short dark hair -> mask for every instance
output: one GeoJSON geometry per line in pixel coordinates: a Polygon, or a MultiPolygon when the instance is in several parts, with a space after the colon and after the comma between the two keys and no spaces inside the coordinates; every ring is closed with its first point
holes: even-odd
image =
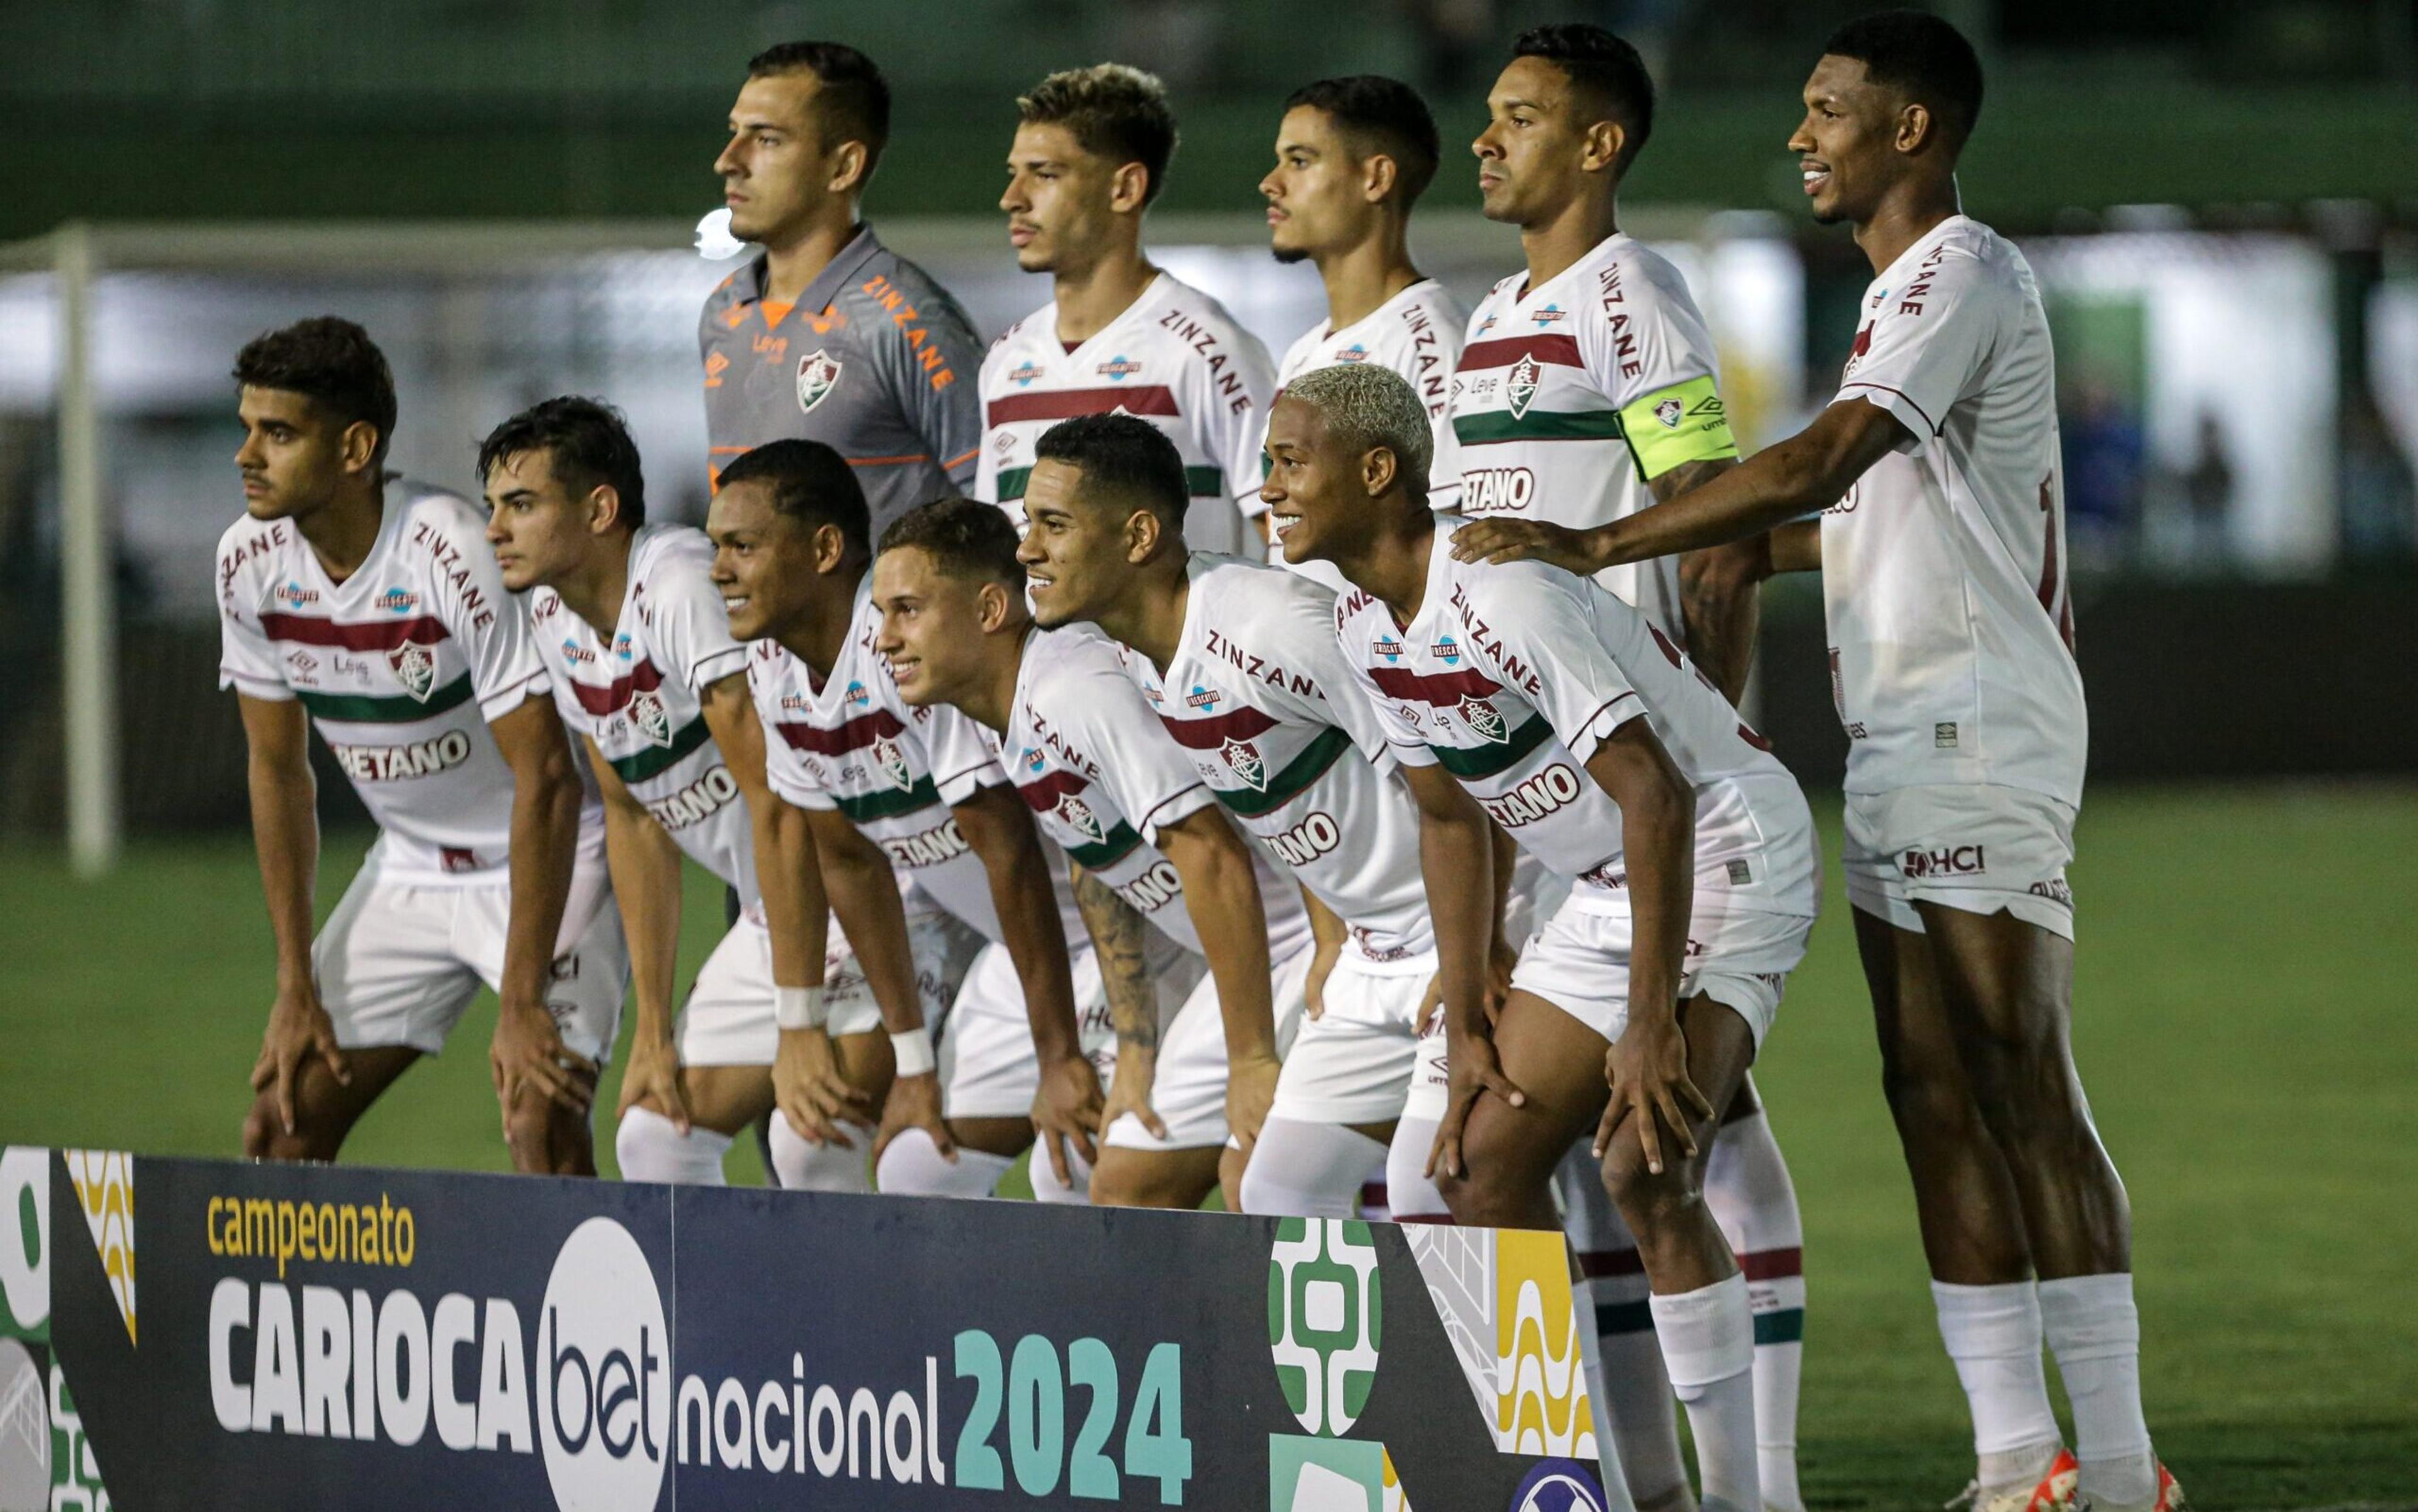
{"type": "Polygon", "coordinates": [[[604,485],[614,487],[619,500],[618,523],[634,531],[645,521],[644,482],[639,454],[620,410],[603,402],[580,396],[559,396],[531,405],[497,425],[480,443],[476,466],[482,484],[496,466],[513,457],[542,451],[547,453],[555,476],[575,493],[604,485]]]}
{"type": "Polygon", "coordinates": [[[1188,503],[1189,488],[1182,455],[1169,436],[1147,421],[1126,413],[1085,415],[1057,423],[1042,434],[1035,446],[1035,461],[1057,461],[1079,468],[1086,485],[1125,501],[1154,510],[1180,532],[1188,503]]]}
{"type": "Polygon", "coordinates": [[[861,486],[849,464],[833,447],[819,441],[791,438],[763,444],[741,455],[721,471],[716,484],[722,490],[745,481],[767,484],[774,512],[793,519],[809,531],[827,524],[838,527],[848,544],[859,552],[870,551],[869,511],[861,486]]]}
{"type": "Polygon", "coordinates": [[[1626,137],[1620,166],[1632,162],[1651,135],[1655,105],[1655,85],[1635,46],[1599,25],[1576,23],[1542,25],[1522,33],[1513,45],[1513,56],[1545,59],[1562,69],[1577,92],[1622,127],[1626,137]]]}
{"type": "Polygon", "coordinates": [[[820,84],[814,104],[818,124],[831,141],[859,141],[865,144],[868,177],[885,146],[889,131],[891,99],[886,80],[873,60],[856,48],[836,41],[803,40],[779,43],[756,54],[746,66],[749,79],[803,71],[811,72],[820,84]]]}
{"type": "Polygon", "coordinates": [[[1413,86],[1389,77],[1364,74],[1320,80],[1295,90],[1285,101],[1284,111],[1306,107],[1324,112],[1363,154],[1382,153],[1396,161],[1401,203],[1406,209],[1416,202],[1432,179],[1440,160],[1440,135],[1427,103],[1413,86]]]}
{"type": "Polygon", "coordinates": [[[1115,163],[1139,162],[1146,169],[1145,205],[1157,197],[1178,141],[1177,126],[1161,80],[1149,72],[1122,64],[1106,63],[1051,73],[1016,101],[1021,125],[1057,124],[1065,126],[1084,151],[1112,160],[1115,163]]]}
{"type": "Polygon", "coordinates": [[[1026,573],[1016,557],[1020,540],[1015,524],[999,506],[957,497],[944,497],[915,507],[893,521],[880,535],[880,551],[884,554],[900,549],[920,549],[932,557],[937,567],[946,575],[998,583],[1021,596],[1026,573]]]}
{"type": "Polygon", "coordinates": [[[378,433],[372,465],[384,463],[397,420],[397,403],[391,371],[384,355],[360,325],[331,314],[307,318],[253,338],[238,353],[231,374],[239,385],[300,393],[329,411],[344,426],[365,421],[378,433]]]}
{"type": "Polygon", "coordinates": [[[1874,13],[1847,23],[1831,35],[1823,53],[1863,62],[1870,81],[1898,90],[1931,110],[1940,120],[1951,151],[1961,148],[1976,124],[1985,90],[1982,64],[1971,43],[1952,23],[1928,12],[1904,8],[1874,13]]]}

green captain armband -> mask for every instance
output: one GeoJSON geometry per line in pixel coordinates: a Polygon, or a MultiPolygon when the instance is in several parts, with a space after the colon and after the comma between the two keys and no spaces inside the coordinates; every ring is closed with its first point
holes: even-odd
{"type": "Polygon", "coordinates": [[[1649,481],[1681,465],[1698,461],[1738,457],[1739,452],[1727,420],[1725,405],[1711,375],[1706,375],[1645,395],[1619,410],[1622,428],[1642,480],[1649,481]]]}

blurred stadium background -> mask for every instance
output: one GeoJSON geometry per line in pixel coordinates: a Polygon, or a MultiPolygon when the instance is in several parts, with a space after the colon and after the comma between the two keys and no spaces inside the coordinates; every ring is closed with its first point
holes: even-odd
{"type": "MultiPolygon", "coordinates": [[[[1743,439],[1781,435],[1829,394],[1869,271],[1844,233],[1810,224],[1783,144],[1819,40],[1857,0],[910,0],[707,5],[631,1],[17,0],[0,9],[0,121],[10,167],[0,240],[0,1136],[231,1155],[269,980],[232,700],[216,690],[208,551],[238,509],[229,359],[252,333],[323,310],[362,320],[394,360],[403,402],[396,465],[468,493],[473,439],[513,407],[559,390],[604,395],[631,414],[661,514],[701,518],[706,486],[694,323],[700,298],[728,269],[688,250],[744,57],[771,40],[837,35],[873,53],[897,90],[896,132],[866,206],[893,246],[926,264],[992,333],[1048,296],[1007,258],[993,206],[1017,90],[1051,68],[1110,56],[1157,69],[1174,88],[1185,136],[1152,237],[1162,262],[1217,295],[1276,351],[1324,313],[1314,273],[1268,261],[1255,191],[1283,94],[1322,74],[1391,71],[1428,89],[1448,149],[1413,235],[1423,264],[1468,300],[1519,262],[1516,237],[1479,219],[1458,156],[1510,35],[1536,20],[1600,20],[1642,43],[1665,90],[1657,130],[1623,200],[1627,224],[1677,258],[1714,326],[1743,439]]],[[[2081,1052],[2137,1203],[2151,1421],[2203,1507],[2418,1505],[2418,1347],[2399,1274],[2418,1239],[2410,1184],[2418,724],[2418,5],[2409,0],[1949,0],[1990,65],[1990,97],[1963,176],[1967,210],[2025,240],[2056,324],[2093,785],[2082,825],[2081,1052]]],[[[1821,1505],[1910,1505],[1961,1483],[1958,1401],[1936,1341],[1841,899],[1834,897],[1764,1077],[1805,1195],[1814,1294],[1805,1432],[1808,1489],[1821,1505]]],[[[1835,786],[1844,750],[1822,678],[1818,592],[1786,581],[1768,589],[1758,717],[1811,787],[1835,786]]],[[[371,1116],[349,1156],[368,1162],[502,1167],[474,1035],[371,1116]]],[[[366,836],[333,767],[322,770],[329,906],[366,836]]],[[[702,889],[690,914],[693,962],[719,919],[702,889]]]]}

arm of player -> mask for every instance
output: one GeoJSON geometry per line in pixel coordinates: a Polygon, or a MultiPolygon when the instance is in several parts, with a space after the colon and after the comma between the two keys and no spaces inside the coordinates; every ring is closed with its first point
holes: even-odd
{"type": "Polygon", "coordinates": [[[1264,910],[1248,847],[1214,804],[1157,827],[1157,845],[1178,872],[1191,920],[1200,938],[1217,987],[1229,1058],[1227,1109],[1230,1131],[1247,1153],[1254,1145],[1273,1099],[1279,1064],[1273,1013],[1272,980],[1264,910]]]}
{"type": "Polygon", "coordinates": [[[682,1136],[690,1132],[690,1116],[675,1043],[672,1005],[681,905],[681,851],[673,836],[629,789],[592,739],[583,736],[603,799],[608,873],[623,924],[630,962],[635,1023],[616,1111],[617,1119],[642,1102],[673,1123],[682,1136]]]}
{"type": "MultiPolygon", "coordinates": [[[[1005,949],[1021,984],[1041,1075],[1032,1112],[1039,1142],[1063,1184],[1072,1184],[1069,1146],[1088,1161],[1096,1157],[1091,1136],[1104,1127],[1098,1073],[1081,1050],[1068,945],[1058,906],[1051,864],[1030,810],[1007,785],[983,786],[951,810],[969,846],[983,862],[1005,949]]],[[[1105,977],[1110,964],[1104,951],[1100,957],[1105,977]]]]}
{"type": "Polygon", "coordinates": [[[1420,817],[1420,858],[1439,960],[1437,985],[1446,1020],[1450,1083],[1447,1107],[1430,1153],[1427,1173],[1458,1176],[1467,1171],[1461,1149],[1462,1128],[1479,1096],[1491,1092],[1516,1107],[1524,1106],[1524,1094],[1502,1074],[1486,1009],[1490,947],[1498,931],[1499,916],[1491,818],[1480,806],[1441,765],[1405,766],[1403,770],[1420,817]]]}
{"type": "Polygon", "coordinates": [[[315,1058],[339,1083],[349,1083],[350,1072],[316,988],[311,953],[319,836],[315,812],[315,783],[308,758],[308,714],[298,700],[259,698],[238,693],[237,702],[247,740],[247,778],[255,848],[276,952],[276,989],[261,1051],[250,1077],[253,1092],[271,1091],[283,1131],[290,1136],[295,1128],[294,1088],[303,1063],[315,1058]]]}
{"type": "Polygon", "coordinates": [[[1660,1118],[1690,1158],[1697,1153],[1692,1125],[1715,1111],[1687,1074],[1688,1047],[1676,1015],[1693,899],[1694,794],[1643,714],[1630,717],[1599,741],[1585,761],[1586,771],[1619,808],[1632,929],[1628,1021],[1623,1033],[1607,1054],[1607,1077],[1613,1092],[1595,1141],[1595,1153],[1601,1159],[1620,1123],[1634,1114],[1650,1170],[1664,1168],[1660,1118]]]}
{"type": "Polygon", "coordinates": [[[1866,399],[1843,399],[1829,405],[1803,432],[1766,449],[1683,495],[1602,527],[1576,530],[1541,522],[1489,517],[1475,521],[1452,539],[1457,560],[1501,562],[1534,558],[1580,573],[1590,573],[1614,565],[1711,547],[1749,538],[1834,504],[1875,463],[1913,437],[1897,417],[1866,399]]]}
{"type": "Polygon", "coordinates": [[[525,1086],[574,1113],[584,1114],[594,1097],[597,1066],[567,1047],[544,999],[577,849],[582,789],[568,740],[551,698],[540,692],[491,721],[489,728],[514,780],[508,863],[510,902],[505,947],[498,985],[498,1019],[490,1050],[491,1075],[502,1111],[508,1119],[525,1086]]]}
{"type": "MultiPolygon", "coordinates": [[[[1680,558],[1679,571],[1688,653],[1735,707],[1741,702],[1752,667],[1759,627],[1759,587],[1768,578],[1781,573],[1820,570],[1820,535],[1818,520],[1799,520],[1737,542],[1687,553],[1680,558]]],[[[1673,469],[1650,484],[1659,500],[1673,499],[1738,464],[1733,461],[1709,461],[1673,469]]]]}
{"type": "Polygon", "coordinates": [[[1324,988],[1339,958],[1349,932],[1343,921],[1305,886],[1297,888],[1308,918],[1314,942],[1313,956],[1305,980],[1305,1015],[1312,1020],[1324,1016],[1324,988]]]}
{"type": "Polygon", "coordinates": [[[1118,1046],[1118,1061],[1110,1092],[1098,1119],[1102,1133],[1119,1117],[1130,1113],[1155,1138],[1166,1139],[1169,1133],[1151,1102],[1160,1034],[1157,999],[1147,962],[1147,920],[1109,885],[1077,865],[1073,869],[1073,892],[1091,939],[1118,1046]]]}

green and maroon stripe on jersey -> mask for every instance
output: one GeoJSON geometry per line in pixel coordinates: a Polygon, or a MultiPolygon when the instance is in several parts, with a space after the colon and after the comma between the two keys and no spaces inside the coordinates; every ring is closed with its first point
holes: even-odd
{"type": "Polygon", "coordinates": [[[1219,802],[1242,817],[1258,817],[1280,808],[1323,776],[1351,745],[1350,737],[1338,726],[1327,725],[1284,767],[1271,774],[1253,742],[1278,724],[1263,710],[1245,705],[1222,714],[1182,719],[1161,710],[1159,718],[1177,743],[1190,750],[1217,754],[1230,775],[1240,779],[1241,787],[1211,787],[1219,802]],[[1262,774],[1253,782],[1246,772],[1255,770],[1262,774]]]}
{"type": "MultiPolygon", "coordinates": [[[[1530,409],[1527,399],[1513,391],[1513,404],[1505,409],[1456,411],[1452,422],[1456,439],[1466,445],[1482,445],[1513,441],[1616,439],[1624,435],[1616,409],[1569,411],[1530,409]]],[[[1515,369],[1503,379],[1507,386],[1518,386],[1523,375],[1515,370],[1527,367],[1525,393],[1533,398],[1544,367],[1563,367],[1584,371],[1584,361],[1576,338],[1568,334],[1532,333],[1471,343],[1463,351],[1455,371],[1461,374],[1515,369]]]]}
{"type": "MultiPolygon", "coordinates": [[[[344,622],[323,617],[272,611],[260,615],[261,631],[272,640],[321,649],[379,654],[387,657],[397,677],[410,683],[396,657],[406,646],[432,647],[450,638],[443,621],[429,616],[344,622]]],[[[447,685],[430,688],[424,697],[411,695],[377,695],[296,688],[297,697],[314,717],[341,723],[404,724],[448,711],[471,698],[474,689],[467,671],[447,685]]],[[[434,660],[423,655],[417,670],[424,676],[434,671],[434,660]]]]}
{"type": "Polygon", "coordinates": [[[314,717],[333,722],[369,724],[405,724],[447,712],[472,698],[474,692],[472,680],[467,671],[448,684],[432,690],[425,701],[406,695],[349,695],[299,688],[294,689],[298,699],[314,717]]]}
{"type": "Polygon", "coordinates": [[[1102,825],[1097,816],[1079,796],[1091,784],[1072,771],[1053,770],[1032,780],[1014,782],[1019,798],[1037,815],[1057,815],[1061,820],[1088,837],[1085,843],[1064,847],[1069,858],[1091,870],[1101,870],[1124,859],[1142,843],[1140,834],[1122,818],[1112,825],[1102,825]]]}
{"type": "MultiPolygon", "coordinates": [[[[876,709],[830,728],[800,722],[775,722],[773,728],[790,748],[835,759],[867,749],[905,733],[906,725],[889,710],[876,709]]],[[[941,802],[937,787],[927,773],[904,787],[855,796],[832,792],[834,806],[853,823],[861,825],[918,811],[941,802]]]]}
{"type": "Polygon", "coordinates": [[[1003,394],[986,405],[986,424],[991,427],[1027,421],[1052,421],[1119,411],[1140,417],[1181,418],[1182,411],[1171,389],[1163,385],[1139,385],[1135,386],[1039,390],[1003,394]]]}
{"type": "MultiPolygon", "coordinates": [[[[1187,466],[1185,469],[1188,496],[1197,498],[1221,498],[1226,496],[1223,469],[1216,466],[1187,466]]],[[[1022,499],[1027,491],[1033,467],[1003,468],[997,477],[999,502],[1005,503],[1022,499]]]]}
{"type": "Polygon", "coordinates": [[[626,756],[608,757],[609,763],[625,783],[641,782],[659,774],[701,747],[712,739],[710,728],[701,714],[673,734],[667,744],[653,744],[626,756]]]}
{"type": "Polygon", "coordinates": [[[1503,686],[1471,668],[1442,674],[1423,674],[1408,667],[1376,666],[1369,669],[1371,680],[1386,696],[1454,711],[1486,744],[1465,747],[1430,743],[1428,747],[1446,771],[1462,780],[1484,780],[1511,768],[1553,737],[1551,724],[1540,714],[1535,714],[1517,727],[1507,729],[1501,712],[1487,700],[1503,686]]]}
{"type": "Polygon", "coordinates": [[[652,692],[662,686],[662,672],[649,660],[641,660],[635,664],[629,673],[602,687],[574,679],[569,680],[574,697],[582,709],[590,714],[604,716],[617,712],[629,705],[635,694],[652,692]]]}
{"type": "Polygon", "coordinates": [[[270,610],[260,615],[261,631],[270,639],[323,648],[360,651],[391,652],[407,644],[434,645],[450,638],[443,621],[429,616],[353,622],[270,610]]]}
{"type": "Polygon", "coordinates": [[[1538,333],[1477,341],[1465,346],[1455,368],[1458,374],[1513,366],[1523,359],[1531,359],[1540,364],[1584,369],[1584,361],[1576,337],[1568,334],[1538,333]]]}

